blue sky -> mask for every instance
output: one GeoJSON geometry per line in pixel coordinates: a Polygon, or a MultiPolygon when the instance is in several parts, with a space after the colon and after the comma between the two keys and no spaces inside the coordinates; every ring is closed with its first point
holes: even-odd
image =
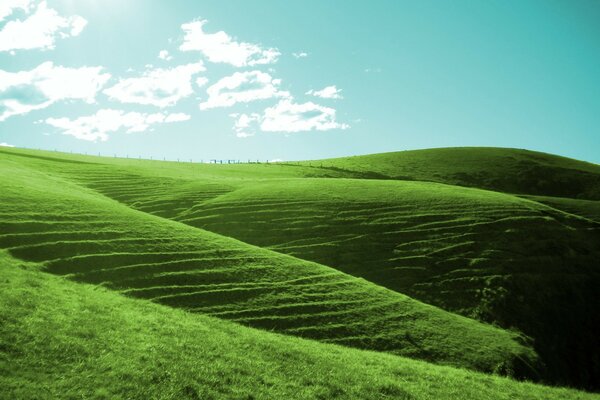
{"type": "Polygon", "coordinates": [[[565,1],[305,1],[279,1],[37,0],[0,0],[0,144],[94,154],[175,159],[311,159],[411,149],[453,146],[494,146],[528,148],[600,163],[600,2],[589,0],[565,1]]]}

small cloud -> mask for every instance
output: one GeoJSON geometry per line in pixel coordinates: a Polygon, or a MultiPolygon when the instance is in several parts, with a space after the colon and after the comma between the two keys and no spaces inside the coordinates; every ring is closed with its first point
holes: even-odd
{"type": "Polygon", "coordinates": [[[325,131],[335,129],[346,129],[350,127],[349,125],[336,122],[336,110],[332,108],[319,105],[311,102],[307,102],[302,104],[294,103],[288,99],[283,99],[275,106],[265,109],[260,128],[264,132],[296,132],[316,130],[321,131],[325,131]]]}
{"type": "Polygon", "coordinates": [[[269,161],[272,163],[277,163],[285,161],[282,159],[276,158],[278,159],[273,159],[269,161]]]}
{"type": "Polygon", "coordinates": [[[103,72],[103,67],[91,67],[69,68],[55,65],[49,61],[41,64],[31,71],[21,71],[14,73],[0,70],[0,122],[12,116],[27,113],[31,111],[45,108],[59,101],[68,100],[80,100],[90,103],[94,103],[97,92],[103,87],[110,78],[110,74],[103,72]]]}
{"type": "Polygon", "coordinates": [[[200,109],[203,110],[219,107],[230,107],[237,103],[245,103],[260,100],[281,97],[286,98],[291,97],[289,92],[280,90],[279,87],[281,83],[281,79],[274,79],[267,73],[259,71],[248,71],[246,72],[237,72],[230,76],[221,79],[207,89],[208,100],[200,104],[200,109]]]}
{"type": "Polygon", "coordinates": [[[290,99],[283,99],[277,105],[267,108],[262,115],[256,113],[248,114],[230,114],[235,119],[234,128],[239,137],[245,137],[253,135],[255,131],[259,129],[264,132],[285,132],[283,133],[310,131],[314,130],[323,131],[335,129],[347,129],[351,126],[336,121],[336,110],[332,108],[323,106],[310,102],[299,104],[295,103],[290,99]]]}
{"type": "Polygon", "coordinates": [[[378,67],[376,68],[367,68],[363,71],[366,73],[379,73],[383,70],[382,69],[378,67]]]}
{"type": "Polygon", "coordinates": [[[335,85],[331,85],[333,86],[328,86],[324,88],[321,90],[316,91],[311,89],[312,90],[307,91],[305,94],[327,99],[341,99],[343,98],[341,94],[342,89],[337,89],[335,85]]]}
{"type": "Polygon", "coordinates": [[[275,48],[271,48],[265,49],[255,44],[244,42],[237,42],[223,30],[212,34],[204,32],[203,27],[209,21],[205,20],[199,20],[181,25],[184,35],[183,43],[178,47],[182,51],[200,51],[211,63],[226,63],[238,67],[252,66],[264,64],[268,64],[276,62],[281,53],[275,48]]]}
{"type": "Polygon", "coordinates": [[[136,112],[125,112],[121,110],[107,109],[101,109],[92,115],[80,117],[72,120],[68,118],[46,118],[45,123],[60,129],[62,134],[73,136],[78,139],[92,141],[100,140],[105,142],[109,137],[109,133],[125,130],[126,133],[144,132],[155,124],[168,123],[183,121],[191,119],[189,115],[181,113],[170,114],[158,113],[149,114],[136,112]]]}
{"type": "Polygon", "coordinates": [[[173,58],[169,53],[167,50],[161,50],[159,53],[158,58],[163,60],[168,61],[172,60],[173,58]]]}
{"type": "Polygon", "coordinates": [[[152,105],[163,108],[173,106],[181,99],[193,94],[193,90],[191,81],[193,75],[206,70],[201,62],[183,65],[168,69],[161,69],[159,68],[146,71],[140,77],[120,79],[118,83],[102,92],[109,96],[111,100],[115,100],[124,103],[132,103],[146,105],[152,105]]]}
{"type": "Polygon", "coordinates": [[[253,125],[261,120],[260,114],[256,113],[250,114],[230,114],[230,118],[231,117],[235,119],[233,130],[236,132],[236,136],[240,138],[245,138],[249,137],[254,136],[254,132],[250,132],[252,125],[253,125]]]}
{"type": "Polygon", "coordinates": [[[164,120],[165,123],[177,122],[181,122],[186,121],[191,119],[191,116],[187,114],[183,113],[174,113],[167,115],[165,119],[164,120]]]}
{"type": "MultiPolygon", "coordinates": [[[[83,17],[76,15],[68,17],[64,17],[59,15],[55,9],[48,8],[46,1],[41,1],[33,14],[29,15],[23,20],[15,20],[7,22],[0,32],[0,52],[4,51],[11,52],[15,50],[19,50],[42,49],[42,50],[53,49],[57,38],[65,38],[78,36],[87,24],[87,22],[83,17]]],[[[7,5],[0,6],[0,14],[10,15],[15,9],[20,8],[28,11],[31,3],[20,1],[9,1],[7,5]]]]}
{"type": "Polygon", "coordinates": [[[5,142],[1,142],[0,145],[0,147],[16,147],[13,145],[9,144],[5,142]]]}
{"type": "Polygon", "coordinates": [[[292,55],[294,57],[297,59],[304,58],[308,56],[308,53],[304,52],[293,52],[292,55]]]}
{"type": "Polygon", "coordinates": [[[208,82],[209,81],[208,78],[204,77],[198,77],[195,82],[198,87],[201,87],[205,86],[208,82]]]}

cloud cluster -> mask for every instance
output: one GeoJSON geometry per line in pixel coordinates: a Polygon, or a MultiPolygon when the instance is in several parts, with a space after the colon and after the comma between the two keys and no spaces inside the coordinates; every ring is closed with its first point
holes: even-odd
{"type": "Polygon", "coordinates": [[[208,99],[199,105],[201,110],[219,107],[230,107],[237,103],[247,103],[253,101],[280,97],[281,98],[290,97],[290,93],[279,89],[281,83],[281,79],[274,79],[267,73],[255,70],[256,71],[237,72],[221,79],[207,89],[208,99]]]}
{"type": "Polygon", "coordinates": [[[48,61],[29,71],[22,71],[14,73],[0,70],[0,122],[14,115],[25,114],[31,111],[45,108],[59,101],[68,100],[80,100],[90,103],[94,103],[97,92],[101,89],[110,78],[110,74],[103,72],[103,67],[91,67],[69,68],[55,65],[48,61]]]}
{"type": "MultiPolygon", "coordinates": [[[[277,132],[321,131],[350,128],[347,124],[337,122],[335,109],[310,102],[296,103],[289,91],[281,89],[282,81],[265,72],[258,70],[258,66],[276,62],[281,54],[277,48],[265,48],[257,44],[239,41],[223,31],[208,33],[203,30],[207,20],[197,20],[181,25],[184,35],[179,51],[199,51],[210,63],[222,63],[247,70],[235,72],[218,80],[206,88],[206,99],[198,104],[201,110],[230,107],[262,100],[272,100],[272,105],[259,112],[231,113],[234,123],[233,130],[239,138],[253,136],[257,131],[277,132]]],[[[45,108],[59,101],[82,101],[95,104],[97,95],[100,91],[113,101],[162,108],[171,107],[209,83],[207,77],[202,74],[206,69],[202,61],[165,68],[156,68],[147,63],[145,71],[135,76],[124,77],[106,87],[111,75],[98,66],[74,68],[54,65],[50,60],[29,71],[11,72],[0,70],[0,122],[10,117],[45,108]]],[[[48,7],[45,0],[0,0],[0,21],[13,17],[0,28],[0,52],[30,49],[54,49],[56,40],[79,35],[88,22],[78,15],[65,17],[48,7]],[[15,13],[25,14],[24,20],[16,19],[15,13]]],[[[42,121],[63,133],[82,140],[107,141],[111,133],[122,131],[127,133],[144,132],[159,124],[187,121],[191,118],[189,114],[179,113],[126,111],[98,106],[96,113],[73,118],[47,118],[42,121]]],[[[325,99],[342,99],[341,90],[334,85],[318,90],[310,90],[304,94],[325,99]]],[[[158,58],[168,62],[174,58],[167,49],[158,51],[158,58]]],[[[291,53],[295,59],[307,57],[307,52],[291,53]]]]}
{"type": "Polygon", "coordinates": [[[146,71],[139,77],[120,79],[118,83],[102,92],[107,95],[112,99],[124,103],[130,103],[156,106],[161,108],[173,106],[180,100],[193,94],[192,81],[192,76],[200,72],[206,71],[202,62],[197,62],[178,66],[173,68],[165,69],[158,68],[146,71]]]}
{"type": "Polygon", "coordinates": [[[185,121],[190,119],[189,115],[182,113],[174,113],[170,114],[160,113],[154,113],[150,114],[135,112],[125,112],[121,110],[107,109],[101,109],[92,115],[80,117],[72,120],[68,118],[47,118],[44,122],[49,125],[61,129],[63,134],[70,135],[78,139],[93,141],[101,140],[105,142],[108,138],[110,133],[119,131],[124,129],[126,133],[144,132],[154,125],[164,123],[168,123],[185,121]]]}
{"type": "MultiPolygon", "coordinates": [[[[33,13],[29,15],[23,20],[13,20],[6,23],[0,32],[0,52],[35,49],[53,49],[55,46],[55,42],[58,37],[63,38],[78,36],[86,26],[87,22],[83,17],[76,15],[68,17],[60,16],[54,9],[48,8],[46,1],[41,1],[33,13]]],[[[19,9],[29,11],[31,6],[31,1],[24,1],[2,0],[2,5],[0,9],[0,16],[4,15],[3,18],[12,14],[14,10],[19,9]]]]}
{"type": "Polygon", "coordinates": [[[274,106],[265,109],[262,115],[254,113],[250,114],[230,114],[235,119],[234,126],[234,130],[238,137],[245,137],[252,136],[255,130],[259,129],[264,132],[286,132],[286,133],[316,130],[319,131],[325,131],[333,129],[346,129],[351,126],[336,121],[336,110],[332,108],[323,106],[310,102],[300,104],[294,102],[290,99],[283,99],[274,106]]]}
{"type": "Polygon", "coordinates": [[[0,21],[1,21],[8,17],[15,11],[19,9],[23,11],[28,12],[32,5],[32,0],[3,0],[0,3],[0,21]]]}
{"type": "Polygon", "coordinates": [[[320,90],[309,90],[304,94],[309,95],[326,99],[343,99],[341,92],[343,90],[337,88],[334,84],[333,86],[328,86],[320,90]]]}
{"type": "Polygon", "coordinates": [[[229,115],[234,119],[234,131],[236,132],[236,136],[242,138],[254,136],[254,132],[252,132],[254,129],[253,125],[260,123],[261,119],[261,115],[257,113],[243,114],[234,113],[229,115]]]}
{"type": "Polygon", "coordinates": [[[221,31],[214,33],[208,33],[204,32],[203,27],[209,21],[205,20],[200,20],[180,25],[185,35],[182,43],[179,48],[182,51],[200,51],[211,63],[226,63],[238,67],[253,66],[263,64],[268,64],[276,62],[281,53],[277,49],[273,48],[264,49],[255,44],[244,42],[237,42],[225,32],[221,31]]]}

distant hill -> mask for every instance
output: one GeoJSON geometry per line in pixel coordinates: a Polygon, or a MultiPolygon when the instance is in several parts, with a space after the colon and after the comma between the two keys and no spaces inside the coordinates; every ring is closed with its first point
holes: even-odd
{"type": "Polygon", "coordinates": [[[443,148],[386,153],[313,161],[301,162],[300,165],[312,165],[322,168],[336,169],[365,177],[384,179],[401,179],[437,182],[470,187],[475,187],[510,193],[555,196],[594,200],[600,200],[600,166],[598,165],[550,154],[518,149],[481,147],[461,147],[457,148],[443,148]]]}

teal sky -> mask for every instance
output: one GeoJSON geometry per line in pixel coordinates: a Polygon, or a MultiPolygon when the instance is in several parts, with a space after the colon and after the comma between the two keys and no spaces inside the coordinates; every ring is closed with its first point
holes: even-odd
{"type": "Polygon", "coordinates": [[[311,159],[411,149],[454,146],[494,146],[526,148],[600,163],[600,2],[591,0],[563,1],[268,1],[49,0],[45,2],[0,0],[0,17],[9,4],[24,3],[23,8],[11,8],[0,22],[0,128],[0,144],[94,154],[193,160],[224,159],[311,159]],[[40,14],[31,26],[24,23],[36,13],[40,14]],[[195,26],[196,37],[188,36],[194,20],[195,26]],[[24,28],[30,38],[14,34],[24,28]],[[241,47],[249,49],[246,55],[236,53],[241,47]],[[165,49],[169,55],[157,57],[165,49]]]}

